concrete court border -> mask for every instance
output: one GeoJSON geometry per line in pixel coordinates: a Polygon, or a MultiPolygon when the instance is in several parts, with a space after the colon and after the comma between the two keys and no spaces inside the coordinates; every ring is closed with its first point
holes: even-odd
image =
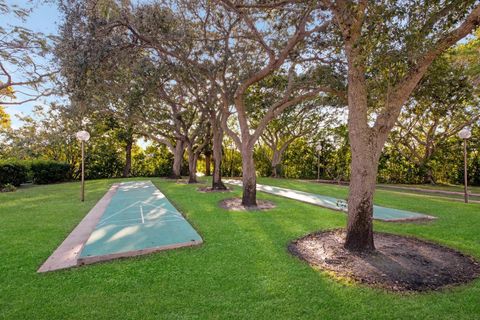
{"type": "Polygon", "coordinates": [[[37,271],[39,273],[43,273],[73,267],[78,265],[78,260],[81,250],[95,228],[117,190],[120,184],[118,183],[114,183],[107,192],[96,204],[67,237],[62,243],[42,265],[37,271]]]}

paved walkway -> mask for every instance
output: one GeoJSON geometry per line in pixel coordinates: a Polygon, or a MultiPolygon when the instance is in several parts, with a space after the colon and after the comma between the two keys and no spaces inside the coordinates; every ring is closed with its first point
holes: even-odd
{"type": "MultiPolygon", "coordinates": [[[[268,193],[316,205],[339,211],[347,212],[347,204],[345,200],[296,190],[272,186],[257,184],[257,190],[268,193]]],[[[419,213],[396,209],[383,207],[375,205],[374,206],[373,218],[377,220],[394,222],[397,221],[402,221],[425,220],[435,219],[435,217],[419,213]]],[[[243,186],[241,180],[224,180],[225,183],[239,186],[243,186]]]]}

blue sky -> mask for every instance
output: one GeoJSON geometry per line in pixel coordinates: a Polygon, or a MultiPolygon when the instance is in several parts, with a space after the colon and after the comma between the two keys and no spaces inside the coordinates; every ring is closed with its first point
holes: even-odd
{"type": "MultiPolygon", "coordinates": [[[[0,23],[3,27],[7,27],[10,25],[21,25],[33,31],[42,32],[46,34],[57,34],[58,28],[61,18],[60,14],[55,3],[40,3],[40,1],[16,0],[6,0],[7,5],[16,5],[25,8],[33,7],[33,11],[25,22],[10,16],[5,19],[4,18],[0,19],[0,23]]],[[[48,102],[57,99],[54,97],[49,97],[35,102],[31,102],[16,106],[8,106],[6,109],[7,113],[11,115],[13,127],[17,127],[21,124],[14,115],[22,113],[26,115],[30,114],[34,106],[39,105],[48,104],[48,102]]]]}

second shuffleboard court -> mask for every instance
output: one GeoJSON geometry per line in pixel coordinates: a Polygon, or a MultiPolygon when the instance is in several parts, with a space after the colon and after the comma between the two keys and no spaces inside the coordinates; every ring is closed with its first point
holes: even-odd
{"type": "Polygon", "coordinates": [[[79,256],[78,263],[80,265],[122,257],[134,256],[162,250],[201,244],[203,239],[182,215],[154,185],[151,181],[138,181],[121,183],[89,238],[86,242],[79,256]]]}
{"type": "MultiPolygon", "coordinates": [[[[316,205],[335,210],[344,212],[348,211],[346,200],[296,190],[273,186],[257,184],[257,190],[279,196],[316,205]]],[[[373,212],[373,218],[377,220],[389,222],[404,222],[420,220],[429,220],[436,219],[436,217],[420,213],[374,205],[373,212]]],[[[224,180],[224,182],[233,185],[242,186],[242,181],[236,180],[224,180]]]]}

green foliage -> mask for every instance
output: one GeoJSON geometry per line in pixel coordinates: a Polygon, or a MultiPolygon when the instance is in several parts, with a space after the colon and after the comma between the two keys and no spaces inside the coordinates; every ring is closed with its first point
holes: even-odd
{"type": "Polygon", "coordinates": [[[32,175],[33,182],[37,184],[46,184],[62,182],[69,180],[70,165],[66,163],[59,162],[47,160],[35,160],[30,163],[30,168],[32,175]]]}
{"type": "Polygon", "coordinates": [[[172,173],[173,155],[166,146],[162,145],[158,146],[149,146],[144,150],[136,150],[132,158],[132,176],[164,177],[169,177],[172,173]]]}
{"type": "Polygon", "coordinates": [[[85,175],[87,179],[94,179],[107,178],[118,177],[122,175],[123,169],[123,161],[121,152],[118,149],[110,147],[106,144],[104,145],[97,145],[87,149],[88,150],[85,161],[86,162],[85,169],[85,175]]]}
{"type": "Polygon", "coordinates": [[[5,160],[0,162],[0,186],[4,186],[10,184],[17,187],[26,182],[27,180],[27,174],[28,170],[27,166],[23,163],[15,160],[11,161],[5,160]]]}
{"type": "Polygon", "coordinates": [[[386,147],[380,158],[379,164],[377,181],[380,183],[401,183],[418,184],[423,182],[423,178],[418,167],[403,156],[394,148],[390,147],[386,147]]]}
{"type": "Polygon", "coordinates": [[[255,150],[254,154],[254,158],[257,175],[258,176],[270,176],[271,172],[272,172],[271,163],[271,151],[267,146],[263,145],[259,145],[255,150]]]}
{"type": "Polygon", "coordinates": [[[0,192],[15,192],[17,189],[18,188],[11,184],[6,184],[2,186],[0,186],[0,192]]]}
{"type": "Polygon", "coordinates": [[[316,178],[317,174],[317,158],[315,152],[315,147],[312,145],[308,145],[304,139],[300,139],[293,142],[289,148],[287,149],[283,158],[282,169],[283,177],[290,178],[316,178]]]}
{"type": "Polygon", "coordinates": [[[229,177],[241,176],[242,168],[242,160],[240,152],[234,148],[231,144],[229,147],[227,143],[228,147],[224,147],[223,159],[222,166],[222,176],[229,177]]]}

